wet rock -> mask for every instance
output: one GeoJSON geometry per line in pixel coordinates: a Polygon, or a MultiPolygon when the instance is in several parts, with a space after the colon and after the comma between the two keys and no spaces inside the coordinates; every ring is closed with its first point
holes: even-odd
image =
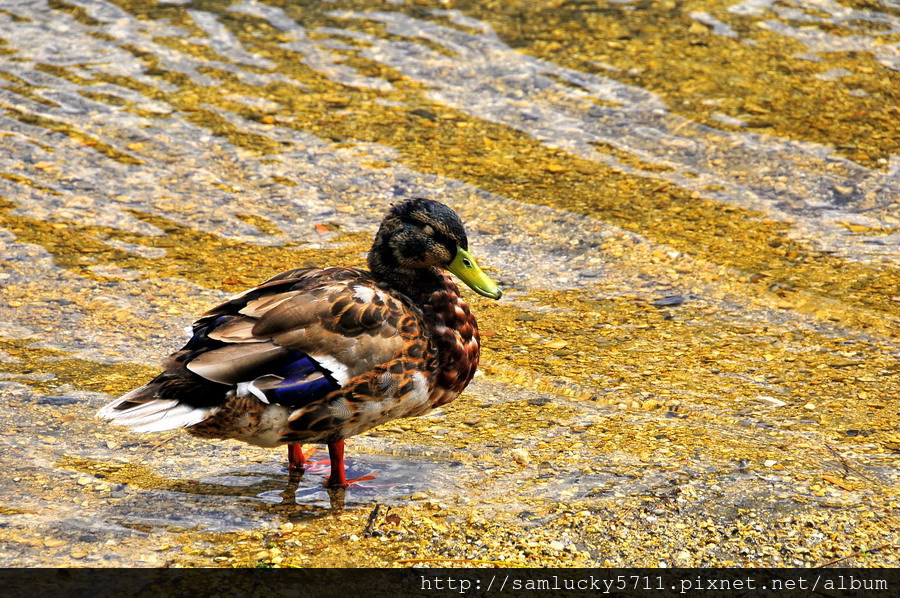
{"type": "Polygon", "coordinates": [[[677,306],[682,304],[687,301],[687,298],[679,295],[673,295],[654,300],[650,303],[657,307],[662,307],[677,306]]]}

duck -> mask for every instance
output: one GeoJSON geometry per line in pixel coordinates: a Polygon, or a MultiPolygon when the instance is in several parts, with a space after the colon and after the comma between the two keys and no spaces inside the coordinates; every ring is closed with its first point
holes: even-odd
{"type": "Polygon", "coordinates": [[[480,358],[480,339],[476,319],[450,273],[479,295],[498,300],[503,292],[481,269],[469,250],[465,227],[455,211],[443,203],[428,198],[413,198],[391,206],[381,223],[367,257],[368,270],[350,267],[299,268],[285,271],[205,312],[189,327],[190,340],[162,363],[164,371],[152,380],[103,406],[97,416],[139,432],[157,432],[182,428],[197,438],[232,439],[267,448],[287,446],[289,473],[304,473],[304,444],[326,444],[332,469],[324,484],[328,488],[348,488],[344,464],[344,440],[392,420],[423,415],[456,399],[473,379],[480,358]]]}

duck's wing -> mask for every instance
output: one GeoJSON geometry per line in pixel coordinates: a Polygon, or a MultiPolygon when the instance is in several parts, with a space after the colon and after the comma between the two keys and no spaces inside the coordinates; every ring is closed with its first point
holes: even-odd
{"type": "Polygon", "coordinates": [[[399,329],[412,309],[408,304],[381,289],[366,272],[354,269],[333,268],[325,270],[302,271],[298,277],[274,279],[210,311],[194,325],[196,330],[207,328],[201,335],[214,343],[205,344],[202,354],[191,356],[186,365],[188,369],[209,380],[227,384],[237,384],[261,373],[260,364],[295,360],[300,355],[314,362],[316,368],[339,385],[379,364],[390,361],[405,345],[399,329]]]}
{"type": "Polygon", "coordinates": [[[224,405],[230,391],[255,395],[260,401],[298,408],[341,388],[349,380],[395,358],[403,350],[410,333],[410,322],[418,323],[415,306],[384,290],[364,271],[347,268],[291,270],[237,296],[204,314],[192,327],[192,337],[182,349],[170,356],[164,372],[150,383],[109,404],[98,414],[143,431],[160,430],[197,424],[224,405]]]}

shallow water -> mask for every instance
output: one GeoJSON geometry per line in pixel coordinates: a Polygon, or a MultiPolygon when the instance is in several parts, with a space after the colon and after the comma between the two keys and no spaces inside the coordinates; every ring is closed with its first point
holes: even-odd
{"type": "Polygon", "coordinates": [[[406,555],[505,558],[536,564],[817,564],[853,553],[858,564],[897,564],[896,554],[878,548],[896,543],[900,298],[900,165],[897,120],[899,15],[893,2],[383,2],[0,1],[0,395],[0,462],[11,475],[0,487],[0,565],[279,564],[241,545],[278,543],[268,535],[291,523],[340,546],[359,538],[372,504],[392,505],[408,521],[435,511],[467,532],[424,546],[414,530],[387,536],[370,561],[283,548],[283,563],[394,565],[406,555]],[[410,195],[438,198],[456,208],[466,223],[473,252],[505,289],[501,303],[472,298],[485,337],[482,372],[460,401],[427,417],[386,426],[349,442],[350,476],[377,476],[347,490],[348,519],[331,519],[322,461],[290,490],[282,452],[166,434],[139,437],[94,419],[96,408],[155,374],[157,362],[184,341],[183,327],[216,301],[291,266],[360,263],[387,204],[410,195]],[[749,513],[790,514],[791,524],[767,523],[764,547],[695,541],[701,513],[723,529],[749,513]],[[650,531],[691,553],[607,535],[634,512],[650,531]],[[777,551],[816,517],[845,536],[777,551]],[[542,527],[573,550],[511,548],[498,540],[505,534],[547,544],[542,527]],[[502,522],[500,530],[471,532],[472,518],[502,522]]]}

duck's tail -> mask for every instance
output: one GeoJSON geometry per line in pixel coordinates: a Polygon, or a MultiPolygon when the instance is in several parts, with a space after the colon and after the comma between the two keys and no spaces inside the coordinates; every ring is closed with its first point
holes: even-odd
{"type": "Polygon", "coordinates": [[[155,380],[146,385],[136,389],[109,403],[97,412],[98,417],[110,420],[117,424],[127,426],[138,432],[156,432],[191,426],[201,422],[218,409],[211,407],[197,407],[175,400],[158,397],[159,383],[155,380]]]}

